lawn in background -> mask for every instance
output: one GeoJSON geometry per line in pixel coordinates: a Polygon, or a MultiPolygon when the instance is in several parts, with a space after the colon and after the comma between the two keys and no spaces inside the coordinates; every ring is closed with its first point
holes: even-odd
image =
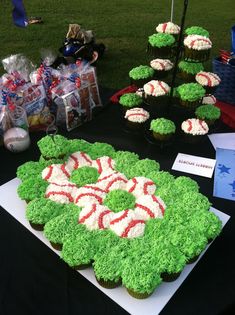
{"type": "MultiPolygon", "coordinates": [[[[49,0],[45,1],[37,0],[24,0],[25,5],[28,16],[39,16],[43,18],[44,24],[31,25],[23,29],[13,26],[11,15],[11,0],[0,0],[0,36],[1,40],[0,53],[1,59],[11,54],[22,53],[32,60],[38,66],[40,62],[40,49],[49,48],[57,52],[63,41],[70,23],[78,23],[85,29],[91,29],[95,32],[97,42],[102,42],[106,45],[107,50],[103,58],[97,66],[99,84],[114,89],[119,89],[129,84],[128,73],[130,69],[141,64],[147,64],[151,58],[146,53],[148,36],[154,33],[157,25],[170,20],[170,14],[171,0],[154,1],[146,0],[66,0],[49,0]]],[[[231,26],[235,24],[235,0],[189,0],[188,10],[185,23],[185,27],[196,25],[204,27],[209,31],[213,46],[210,62],[206,64],[207,70],[211,70],[212,58],[218,55],[220,48],[231,50],[231,39],[230,32],[231,26]]],[[[175,0],[174,22],[180,24],[184,0],[175,0]]]]}

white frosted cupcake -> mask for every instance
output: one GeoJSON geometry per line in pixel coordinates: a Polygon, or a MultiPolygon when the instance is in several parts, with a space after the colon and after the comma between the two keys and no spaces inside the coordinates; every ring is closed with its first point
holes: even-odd
{"type": "Polygon", "coordinates": [[[151,80],[151,81],[145,84],[143,88],[144,88],[144,91],[147,104],[151,105],[151,113],[152,117],[160,115],[164,117],[164,115],[167,109],[167,102],[170,91],[170,88],[168,84],[163,81],[157,80],[151,80]]]}
{"type": "Polygon", "coordinates": [[[211,48],[212,48],[212,43],[210,39],[204,36],[198,35],[188,35],[184,40],[184,50],[185,58],[198,61],[204,61],[208,60],[211,48]]]}
{"type": "Polygon", "coordinates": [[[142,108],[140,108],[136,107],[138,108],[133,108],[129,110],[127,110],[125,114],[126,124],[129,127],[135,129],[140,129],[149,118],[149,114],[148,111],[147,111],[142,108]]]}
{"type": "Polygon", "coordinates": [[[159,33],[163,33],[170,34],[176,36],[178,35],[180,31],[180,27],[178,25],[171,22],[164,22],[166,23],[161,23],[156,27],[156,31],[159,33]]]}
{"type": "Polygon", "coordinates": [[[173,63],[168,59],[155,59],[150,61],[150,67],[154,69],[156,78],[158,79],[166,77],[172,69],[173,67],[173,63]]]}
{"type": "Polygon", "coordinates": [[[217,74],[210,72],[200,71],[196,76],[195,78],[197,82],[203,86],[206,90],[207,93],[209,94],[213,93],[217,86],[220,84],[221,80],[217,74]]]}
{"type": "Polygon", "coordinates": [[[208,134],[209,128],[206,122],[202,120],[194,118],[190,118],[182,122],[181,126],[181,130],[182,130],[184,135],[184,139],[188,142],[193,143],[200,141],[204,136],[208,134]]]}
{"type": "Polygon", "coordinates": [[[210,94],[208,94],[204,96],[202,100],[202,104],[205,105],[214,105],[216,102],[217,101],[215,96],[210,94]]]}

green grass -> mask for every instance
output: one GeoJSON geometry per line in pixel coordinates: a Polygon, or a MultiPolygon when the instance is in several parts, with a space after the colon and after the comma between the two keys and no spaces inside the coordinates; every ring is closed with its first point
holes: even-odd
{"type": "MultiPolygon", "coordinates": [[[[148,36],[154,33],[156,25],[170,20],[170,0],[155,1],[145,0],[108,0],[49,0],[45,1],[33,0],[24,0],[28,16],[41,16],[45,22],[40,25],[31,25],[23,29],[15,27],[12,22],[11,13],[12,8],[10,0],[1,0],[0,17],[1,28],[0,32],[1,40],[0,55],[1,59],[11,54],[22,53],[28,57],[36,64],[40,64],[40,49],[45,48],[50,48],[57,52],[62,43],[67,32],[69,23],[77,23],[86,29],[92,29],[95,33],[97,42],[102,42],[106,45],[107,50],[103,58],[97,65],[99,83],[106,87],[117,89],[124,87],[129,84],[128,72],[132,68],[141,64],[147,64],[150,59],[146,54],[146,49],[148,36]]],[[[213,43],[211,59],[218,54],[220,48],[230,50],[231,43],[230,34],[230,29],[234,23],[235,0],[191,0],[189,2],[185,25],[190,26],[197,25],[205,28],[211,33],[210,37],[213,43]]],[[[180,24],[184,0],[175,1],[174,22],[180,24]]],[[[211,60],[206,64],[209,71],[211,67],[211,60]]]]}

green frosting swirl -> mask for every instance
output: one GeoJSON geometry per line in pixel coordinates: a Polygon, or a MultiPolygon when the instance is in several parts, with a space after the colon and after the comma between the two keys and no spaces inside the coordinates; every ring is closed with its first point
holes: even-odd
{"type": "Polygon", "coordinates": [[[183,61],[183,60],[179,62],[178,67],[181,70],[189,74],[195,75],[199,72],[204,70],[204,67],[202,63],[196,63],[185,61],[183,61]]]}
{"type": "Polygon", "coordinates": [[[195,113],[198,118],[203,120],[204,119],[212,120],[220,118],[221,112],[219,108],[213,105],[201,105],[196,109],[195,113]]]}
{"type": "Polygon", "coordinates": [[[190,101],[191,102],[199,100],[203,97],[205,96],[206,91],[200,84],[196,83],[185,83],[187,84],[183,84],[176,88],[181,99],[186,101],[190,101]]]}
{"type": "Polygon", "coordinates": [[[135,205],[135,199],[134,195],[124,190],[118,189],[117,189],[109,192],[106,196],[103,202],[103,204],[107,206],[107,207],[115,212],[117,212],[128,209],[134,209],[135,205]]]}
{"type": "Polygon", "coordinates": [[[45,166],[43,163],[30,161],[23,164],[17,168],[17,177],[23,181],[29,178],[30,177],[36,177],[40,175],[41,175],[42,170],[46,167],[45,166]]]}
{"type": "Polygon", "coordinates": [[[175,43],[175,39],[173,35],[168,34],[164,33],[157,33],[157,34],[150,35],[148,40],[151,46],[160,48],[163,47],[171,46],[175,43]]]}
{"type": "Polygon", "coordinates": [[[159,172],[152,172],[148,174],[148,179],[149,177],[152,181],[153,180],[157,187],[162,187],[160,186],[166,185],[173,184],[174,180],[174,176],[169,173],[170,172],[161,171],[159,172]]]}
{"type": "Polygon", "coordinates": [[[153,69],[149,66],[145,65],[141,65],[137,67],[136,67],[129,71],[129,77],[135,80],[144,79],[150,78],[153,77],[154,73],[154,69],[153,69]]]}
{"type": "Polygon", "coordinates": [[[139,160],[139,158],[138,154],[132,152],[126,151],[117,151],[114,159],[115,161],[115,170],[125,174],[125,171],[128,169],[139,160]]]}
{"type": "MultiPolygon", "coordinates": [[[[52,219],[45,224],[44,230],[44,234],[47,239],[52,242],[62,244],[67,237],[69,237],[73,230],[78,228],[81,233],[86,229],[84,225],[78,225],[78,217],[81,210],[82,209],[73,204],[67,204],[69,205],[64,205],[64,213],[52,219]]],[[[79,232],[76,230],[76,234],[77,233],[79,232]]]]}
{"type": "Polygon", "coordinates": [[[30,177],[30,178],[24,180],[18,187],[17,192],[19,197],[23,200],[29,201],[34,199],[37,198],[44,197],[46,189],[48,185],[48,182],[44,181],[40,176],[30,177]]]}
{"type": "Polygon", "coordinates": [[[60,135],[51,136],[47,135],[38,141],[37,143],[40,151],[43,156],[49,158],[57,158],[64,155],[68,152],[69,148],[68,144],[68,140],[64,137],[60,135]]]}
{"type": "Polygon", "coordinates": [[[205,29],[199,26],[193,26],[191,27],[190,27],[186,29],[185,30],[185,34],[188,35],[199,35],[204,36],[208,38],[209,38],[209,32],[205,29]]]}
{"type": "Polygon", "coordinates": [[[184,192],[188,192],[192,191],[193,192],[197,192],[199,191],[199,187],[196,181],[195,181],[188,177],[184,176],[180,176],[176,178],[174,183],[177,188],[178,188],[184,192]]]}
{"type": "Polygon", "coordinates": [[[130,242],[129,240],[124,238],[125,239],[119,239],[119,242],[116,244],[112,242],[112,246],[106,246],[106,250],[104,252],[100,252],[100,251],[95,255],[94,259],[95,261],[93,265],[95,274],[97,279],[101,279],[107,281],[112,281],[117,282],[121,279],[122,269],[122,265],[128,251],[129,250],[130,242]]]}
{"type": "Polygon", "coordinates": [[[163,118],[158,118],[156,119],[151,121],[150,127],[150,131],[151,130],[157,133],[164,134],[170,134],[175,133],[176,128],[174,122],[170,120],[163,118]]]}
{"type": "Polygon", "coordinates": [[[131,178],[141,176],[148,177],[148,174],[154,171],[159,171],[160,165],[158,162],[145,158],[147,159],[144,159],[140,160],[133,165],[128,169],[126,169],[125,174],[128,178],[131,178]]]}
{"type": "Polygon", "coordinates": [[[48,199],[41,197],[42,198],[37,198],[29,202],[26,209],[26,218],[31,222],[37,224],[44,224],[55,217],[56,217],[61,214],[64,213],[65,209],[66,209],[63,204],[57,203],[49,199],[48,199]]]}
{"type": "Polygon", "coordinates": [[[75,152],[79,152],[77,151],[88,153],[90,148],[91,148],[92,144],[82,139],[71,139],[73,140],[68,140],[69,144],[69,150],[70,154],[74,153],[75,152]]]}
{"type": "Polygon", "coordinates": [[[95,142],[90,148],[88,153],[93,160],[98,158],[104,156],[114,157],[115,155],[115,150],[112,146],[112,145],[105,143],[95,142]]]}
{"type": "Polygon", "coordinates": [[[130,108],[133,107],[139,107],[142,103],[143,101],[141,97],[135,93],[128,93],[124,94],[120,97],[119,102],[122,106],[130,108]]]}
{"type": "Polygon", "coordinates": [[[80,187],[85,186],[83,185],[89,184],[96,183],[97,180],[99,176],[98,170],[96,168],[87,166],[83,166],[85,167],[81,167],[75,170],[71,173],[70,180],[71,181],[80,187]]]}

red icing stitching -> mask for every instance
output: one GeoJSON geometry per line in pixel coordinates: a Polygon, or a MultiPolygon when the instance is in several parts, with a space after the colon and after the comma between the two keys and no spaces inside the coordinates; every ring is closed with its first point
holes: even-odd
{"type": "Polygon", "coordinates": [[[192,129],[192,121],[190,120],[188,120],[189,128],[188,126],[187,131],[191,131],[192,129]]]}
{"type": "Polygon", "coordinates": [[[44,180],[48,180],[51,176],[52,175],[53,167],[52,165],[48,166],[49,170],[49,171],[47,175],[44,179],[44,180]]]}
{"type": "Polygon", "coordinates": [[[117,174],[117,172],[113,173],[112,173],[98,180],[97,182],[100,182],[107,179],[111,177],[115,174],[117,174]]]}
{"type": "Polygon", "coordinates": [[[65,177],[68,177],[69,179],[70,175],[66,170],[65,167],[65,164],[62,164],[60,168],[61,168],[62,172],[67,176],[65,177]]]}
{"type": "Polygon", "coordinates": [[[121,237],[127,237],[130,230],[135,226],[140,223],[145,223],[145,221],[143,220],[132,220],[121,235],[121,237]]]}
{"type": "Polygon", "coordinates": [[[147,188],[147,186],[151,186],[155,184],[153,183],[155,182],[149,181],[145,183],[143,187],[143,190],[145,195],[149,194],[147,188]]]}
{"type": "Polygon", "coordinates": [[[101,197],[96,195],[93,193],[84,193],[79,195],[78,195],[75,201],[75,203],[77,203],[79,199],[85,196],[87,196],[94,197],[100,204],[102,203],[102,199],[101,197]]]}
{"type": "Polygon", "coordinates": [[[106,188],[107,192],[113,184],[118,181],[124,181],[122,182],[127,183],[127,180],[124,179],[120,177],[118,177],[116,178],[109,182],[109,183],[106,188]]]}
{"type": "Polygon", "coordinates": [[[53,182],[50,183],[56,186],[63,187],[78,187],[74,184],[69,184],[71,183],[65,184],[60,184],[53,182]]]}
{"type": "Polygon", "coordinates": [[[92,162],[84,152],[81,152],[81,155],[91,166],[92,162]]]}
{"type": "Polygon", "coordinates": [[[136,187],[137,183],[138,183],[136,178],[133,178],[132,180],[134,184],[129,190],[130,193],[133,192],[136,187]]]}
{"type": "Polygon", "coordinates": [[[162,28],[163,33],[165,33],[167,26],[168,23],[163,23],[162,28]]]}
{"type": "Polygon", "coordinates": [[[164,211],[165,211],[164,207],[161,205],[159,201],[155,195],[151,195],[151,196],[153,200],[153,201],[157,202],[162,213],[162,215],[164,215],[164,211]]]}
{"type": "Polygon", "coordinates": [[[109,156],[108,160],[108,164],[111,169],[113,169],[112,162],[112,160],[109,156]]]}
{"type": "Polygon", "coordinates": [[[199,120],[199,123],[203,130],[206,131],[208,130],[203,126],[203,121],[201,120],[199,120]]]}
{"type": "Polygon", "coordinates": [[[98,173],[101,173],[102,172],[102,168],[100,159],[98,159],[100,158],[96,159],[96,162],[98,166],[98,173]]]}
{"type": "Polygon", "coordinates": [[[77,157],[73,156],[74,155],[69,156],[72,158],[75,163],[74,165],[74,169],[76,169],[80,166],[79,165],[77,157]]]}
{"type": "Polygon", "coordinates": [[[80,219],[79,220],[80,225],[81,224],[85,222],[85,220],[86,220],[94,213],[95,213],[97,209],[96,204],[93,204],[92,206],[92,210],[89,212],[84,216],[80,219]]]}
{"type": "Polygon", "coordinates": [[[70,202],[74,202],[74,200],[70,193],[69,193],[62,191],[60,192],[52,191],[46,194],[47,199],[48,198],[52,195],[59,195],[66,196],[69,200],[70,202]]]}
{"type": "Polygon", "coordinates": [[[91,189],[95,191],[101,192],[102,193],[106,193],[106,190],[104,190],[98,187],[94,186],[93,186],[86,185],[82,187],[85,188],[91,189]]]}
{"type": "Polygon", "coordinates": [[[200,73],[196,76],[200,76],[206,78],[208,81],[208,86],[212,87],[210,86],[212,86],[212,82],[209,76],[205,74],[201,73],[200,73]]]}
{"type": "Polygon", "coordinates": [[[211,42],[209,40],[202,38],[198,38],[194,40],[190,43],[190,47],[193,48],[195,42],[198,41],[202,41],[207,42],[210,46],[211,42]]]}
{"type": "Polygon", "coordinates": [[[153,212],[147,207],[143,205],[137,203],[136,202],[135,207],[138,207],[147,212],[148,215],[152,218],[156,217],[155,216],[153,212]]]}
{"type": "Polygon", "coordinates": [[[112,212],[110,210],[106,210],[100,214],[98,220],[98,225],[100,229],[105,229],[104,224],[103,226],[103,222],[104,216],[112,212]]]}
{"type": "Polygon", "coordinates": [[[112,225],[119,222],[123,219],[127,217],[129,211],[127,210],[125,210],[123,214],[119,217],[115,219],[110,222],[110,225],[112,225]]]}
{"type": "Polygon", "coordinates": [[[166,88],[163,87],[165,86],[163,86],[161,81],[157,81],[159,82],[159,85],[165,93],[169,93],[168,92],[166,88]]]}
{"type": "Polygon", "coordinates": [[[126,118],[129,118],[131,116],[142,116],[146,118],[148,116],[146,114],[142,113],[132,113],[126,116],[126,118]]]}

